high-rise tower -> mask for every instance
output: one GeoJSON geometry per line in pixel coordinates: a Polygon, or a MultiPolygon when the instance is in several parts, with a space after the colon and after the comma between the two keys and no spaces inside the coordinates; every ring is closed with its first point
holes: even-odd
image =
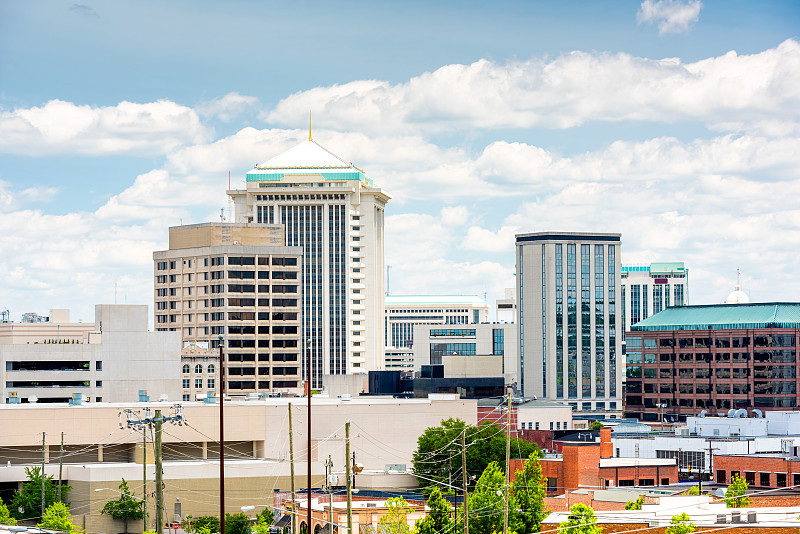
{"type": "Polygon", "coordinates": [[[520,340],[520,382],[525,396],[535,396],[568,402],[580,411],[618,411],[622,409],[621,379],[624,368],[621,358],[621,336],[618,306],[620,295],[620,234],[556,232],[517,234],[516,243],[518,317],[520,340]]]}
{"type": "Polygon", "coordinates": [[[256,167],[246,174],[246,189],[227,191],[235,203],[236,222],[252,222],[284,225],[286,246],[300,246],[303,251],[302,292],[303,376],[307,376],[306,357],[311,354],[312,387],[321,387],[326,374],[362,373],[383,368],[384,271],[384,208],[390,197],[376,187],[363,170],[335,155],[308,137],[308,140],[256,167]]]}

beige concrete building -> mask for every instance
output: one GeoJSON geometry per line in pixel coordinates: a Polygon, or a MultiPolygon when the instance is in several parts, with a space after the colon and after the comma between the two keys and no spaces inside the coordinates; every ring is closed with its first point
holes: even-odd
{"type": "MultiPolygon", "coordinates": [[[[15,431],[0,434],[0,457],[11,465],[0,468],[0,494],[7,501],[8,490],[25,479],[24,467],[39,464],[42,452],[42,432],[46,433],[45,460],[47,474],[58,476],[61,436],[64,432],[63,480],[74,487],[68,497],[77,523],[92,533],[119,533],[121,524],[99,513],[106,501],[117,498],[117,488],[123,476],[136,496],[143,495],[143,456],[146,456],[147,492],[154,490],[152,434],[126,428],[124,410],[131,409],[138,415],[145,409],[160,410],[166,415],[174,406],[168,402],[70,405],[0,405],[0,427],[15,431]]],[[[351,400],[312,398],[312,486],[318,487],[324,480],[324,461],[331,455],[335,473],[343,473],[345,452],[344,423],[351,421],[351,446],[357,462],[365,467],[355,480],[358,488],[389,489],[417,486],[415,478],[404,471],[409,467],[418,436],[428,427],[438,425],[444,419],[455,417],[475,425],[477,417],[476,402],[443,396],[437,399],[355,398],[351,400]]],[[[274,490],[290,490],[288,416],[290,403],[293,411],[296,488],[306,487],[306,398],[225,402],[226,472],[226,510],[236,512],[244,506],[271,504],[274,490]]],[[[163,447],[166,518],[218,514],[219,405],[183,402],[184,425],[164,425],[163,447]]],[[[130,532],[142,532],[142,522],[130,522],[130,532]]],[[[154,516],[154,500],[150,497],[147,504],[151,520],[154,516]]]]}
{"type": "Polygon", "coordinates": [[[302,334],[304,340],[309,340],[313,387],[323,388],[325,375],[361,373],[383,369],[384,275],[384,208],[390,199],[362,170],[319,145],[310,136],[308,140],[254,168],[245,175],[246,188],[227,191],[235,203],[236,223],[283,224],[287,245],[301,247],[303,251],[302,334]]]}
{"type": "Polygon", "coordinates": [[[451,325],[436,326],[420,325],[414,326],[414,366],[419,370],[422,365],[435,364],[444,364],[444,376],[449,378],[504,377],[505,383],[511,385],[517,382],[518,340],[518,329],[516,324],[506,323],[487,323],[483,324],[451,325]]]}
{"type": "MultiPolygon", "coordinates": [[[[85,402],[119,402],[137,400],[139,390],[145,390],[155,398],[164,395],[173,400],[179,400],[179,383],[180,339],[177,333],[148,331],[148,307],[133,305],[96,305],[94,323],[47,322],[18,324],[8,323],[0,324],[0,364],[4,370],[0,393],[5,402],[67,402],[76,394],[80,394],[85,402]]],[[[69,314],[62,312],[51,316],[67,321],[69,314]]]]}
{"type": "MultiPolygon", "coordinates": [[[[302,267],[301,248],[283,246],[282,226],[250,223],[207,223],[169,228],[170,250],[154,252],[155,329],[179,331],[184,342],[198,344],[217,350],[223,338],[226,363],[226,391],[233,395],[260,392],[303,391],[303,378],[300,372],[301,346],[300,326],[301,322],[302,267]]],[[[208,381],[214,379],[206,364],[190,363],[190,373],[198,364],[203,366],[202,376],[183,376],[182,381],[189,380],[189,388],[183,387],[182,397],[212,390],[208,381]],[[199,379],[205,387],[197,387],[199,379]]]]}

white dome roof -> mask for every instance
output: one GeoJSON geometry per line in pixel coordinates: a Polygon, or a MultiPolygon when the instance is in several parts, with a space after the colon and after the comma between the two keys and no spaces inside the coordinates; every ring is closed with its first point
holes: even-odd
{"type": "Polygon", "coordinates": [[[745,292],[741,290],[741,286],[736,285],[734,291],[729,294],[724,304],[743,304],[750,303],[749,296],[745,292]]]}

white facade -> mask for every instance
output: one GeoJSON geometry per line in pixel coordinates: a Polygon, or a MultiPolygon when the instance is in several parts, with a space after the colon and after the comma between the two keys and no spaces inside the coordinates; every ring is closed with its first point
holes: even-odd
{"type": "Polygon", "coordinates": [[[572,407],[564,403],[560,403],[544,400],[529,400],[516,406],[517,414],[517,427],[521,430],[568,430],[573,429],[572,407]]]}
{"type": "Polygon", "coordinates": [[[661,435],[638,437],[619,437],[611,434],[615,457],[639,458],[680,458],[679,467],[681,471],[690,471],[696,473],[701,467],[704,473],[709,473],[709,444],[711,444],[714,456],[723,455],[743,455],[785,452],[787,446],[800,446],[800,436],[763,436],[739,440],[721,437],[717,440],[712,438],[697,436],[693,437],[689,436],[661,435]]]}
{"type": "Polygon", "coordinates": [[[688,271],[683,262],[655,262],[644,266],[623,265],[621,269],[621,279],[622,289],[621,296],[623,336],[630,326],[671,306],[689,305],[688,271]]]}
{"type": "Polygon", "coordinates": [[[392,295],[385,298],[386,313],[384,323],[384,332],[386,349],[398,349],[413,348],[414,340],[414,325],[450,325],[488,323],[488,304],[482,299],[476,296],[450,295],[438,295],[408,296],[392,295]]]}
{"type": "Polygon", "coordinates": [[[414,334],[416,341],[413,349],[415,370],[419,370],[422,365],[437,364],[445,364],[445,377],[471,377],[504,376],[508,385],[518,382],[517,367],[518,354],[517,345],[517,325],[508,323],[486,323],[484,324],[450,325],[414,325],[414,334]]]}
{"type": "MultiPolygon", "coordinates": [[[[302,247],[304,257],[302,307],[302,337],[310,342],[313,387],[322,387],[325,375],[359,373],[383,369],[384,259],[384,208],[390,197],[377,188],[361,169],[333,154],[312,140],[308,140],[246,173],[246,189],[227,191],[235,204],[237,223],[253,222],[285,225],[285,245],[302,247]]],[[[307,375],[303,361],[303,376],[307,375]]]]}
{"type": "Polygon", "coordinates": [[[556,232],[517,234],[516,239],[517,298],[517,321],[519,325],[519,373],[523,396],[569,402],[578,411],[616,411],[622,408],[622,386],[621,329],[618,306],[620,282],[620,234],[556,232]]]}
{"type": "MultiPolygon", "coordinates": [[[[181,346],[180,335],[176,332],[148,332],[148,307],[129,305],[96,305],[94,324],[66,324],[65,329],[70,335],[57,341],[52,336],[55,331],[60,331],[54,323],[27,323],[22,336],[6,336],[6,342],[0,345],[0,364],[5,371],[1,393],[5,403],[13,396],[25,403],[37,398],[38,403],[66,402],[79,392],[85,401],[98,402],[120,402],[138,400],[138,390],[146,390],[151,397],[158,398],[165,394],[171,401],[180,399],[179,367],[181,346]],[[36,326],[41,326],[37,339],[36,326]]],[[[2,324],[3,329],[11,330],[13,323],[2,324]]]]}

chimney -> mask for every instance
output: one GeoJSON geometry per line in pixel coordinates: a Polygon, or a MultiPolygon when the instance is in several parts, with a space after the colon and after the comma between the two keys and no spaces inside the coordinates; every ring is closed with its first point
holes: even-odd
{"type": "Polygon", "coordinates": [[[600,458],[604,459],[613,457],[613,445],[610,440],[611,436],[611,428],[601,428],[599,432],[600,432],[600,458]]]}

